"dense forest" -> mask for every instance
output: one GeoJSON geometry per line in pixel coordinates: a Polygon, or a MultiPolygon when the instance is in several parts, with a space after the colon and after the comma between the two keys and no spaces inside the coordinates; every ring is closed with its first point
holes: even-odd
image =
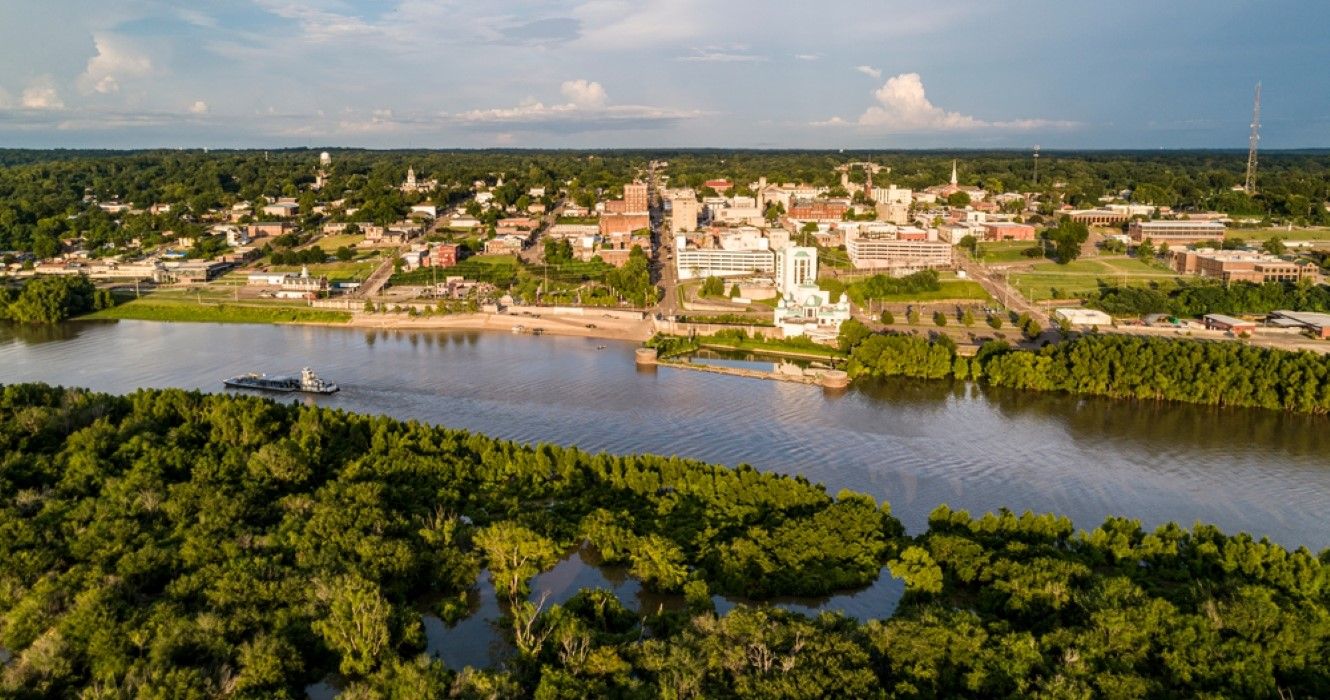
{"type": "Polygon", "coordinates": [[[833,497],[802,479],[660,457],[595,455],[549,445],[523,446],[444,428],[245,397],[158,390],[117,397],[35,384],[0,389],[0,694],[9,697],[302,697],[305,685],[335,674],[347,697],[737,698],[1277,696],[1325,697],[1330,686],[1330,550],[1319,555],[1205,527],[1144,529],[1135,521],[1115,518],[1081,533],[1065,517],[1004,512],[976,517],[939,506],[924,533],[909,538],[885,505],[848,491],[833,497]],[[456,620],[482,568],[489,569],[514,655],[496,669],[448,668],[424,652],[422,613],[456,620]],[[626,565],[649,590],[682,592],[688,604],[678,611],[634,612],[605,590],[584,590],[560,606],[528,600],[529,579],[579,545],[626,565]],[[815,618],[743,604],[725,615],[715,614],[709,593],[732,592],[757,598],[854,588],[874,580],[884,564],[907,585],[899,607],[865,623],[827,612],[815,618]]]}
{"type": "Polygon", "coordinates": [[[385,223],[404,215],[411,204],[429,201],[444,207],[462,202],[478,179],[494,187],[495,201],[506,206],[530,203],[529,188],[545,187],[547,204],[561,188],[574,201],[587,206],[601,196],[614,196],[653,159],[669,163],[661,172],[671,185],[699,186],[709,178],[729,177],[742,195],[761,175],[773,182],[804,182],[835,187],[840,183],[836,167],[846,162],[870,160],[891,169],[874,180],[915,189],[947,182],[953,158],[960,161],[960,181],[998,191],[1040,192],[1046,209],[1061,204],[1092,207],[1106,194],[1187,211],[1217,209],[1234,214],[1302,224],[1330,223],[1330,155],[1320,151],[1262,153],[1259,193],[1253,197],[1231,188],[1243,181],[1244,152],[1044,152],[1038,183],[1028,154],[1009,151],[926,152],[736,151],[706,150],[666,151],[373,151],[333,148],[327,184],[320,193],[311,190],[318,164],[317,150],[295,149],[272,151],[0,151],[0,250],[30,251],[44,257],[57,250],[59,240],[81,235],[91,251],[112,250],[134,239],[156,243],[166,231],[192,236],[202,231],[198,216],[212,208],[285,196],[299,199],[301,224],[318,223],[317,201],[340,199],[358,210],[357,219],[385,223]],[[170,213],[107,214],[95,204],[117,200],[142,208],[158,203],[172,204],[170,213]],[[438,180],[439,188],[431,193],[403,193],[396,189],[412,166],[420,178],[438,180]]]}
{"type": "Polygon", "coordinates": [[[1253,407],[1316,414],[1330,413],[1330,357],[1316,353],[1255,347],[1237,343],[1093,333],[1083,334],[1034,350],[1019,349],[997,340],[985,344],[972,359],[956,355],[954,342],[941,334],[933,339],[903,334],[874,334],[856,320],[842,324],[841,348],[851,353],[848,369],[851,376],[900,376],[931,379],[948,378],[971,379],[994,386],[1037,391],[1052,391],[1141,400],[1163,400],[1222,406],[1253,407]]]}

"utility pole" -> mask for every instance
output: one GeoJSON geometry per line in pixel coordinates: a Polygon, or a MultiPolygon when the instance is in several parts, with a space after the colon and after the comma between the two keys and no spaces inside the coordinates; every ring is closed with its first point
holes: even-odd
{"type": "Polygon", "coordinates": [[[1040,146],[1036,144],[1033,148],[1034,172],[1034,184],[1038,185],[1038,165],[1040,154],[1040,146]]]}
{"type": "Polygon", "coordinates": [[[1247,162],[1244,190],[1247,195],[1253,195],[1255,191],[1258,151],[1260,115],[1261,82],[1256,83],[1252,121],[1250,128],[1248,161],[1247,162]]]}

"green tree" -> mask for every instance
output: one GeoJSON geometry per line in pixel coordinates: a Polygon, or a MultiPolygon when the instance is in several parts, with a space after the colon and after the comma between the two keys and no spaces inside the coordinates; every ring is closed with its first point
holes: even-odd
{"type": "Polygon", "coordinates": [[[353,677],[367,675],[377,666],[390,641],[389,621],[392,614],[392,606],[383,598],[376,584],[351,575],[337,578],[322,593],[328,607],[327,615],[313,622],[312,628],[340,657],[339,668],[342,674],[353,677]]]}
{"type": "Polygon", "coordinates": [[[1287,247],[1280,237],[1275,236],[1266,240],[1262,245],[1262,250],[1271,255],[1279,256],[1284,255],[1287,251],[1287,247]]]}
{"type": "Polygon", "coordinates": [[[880,322],[885,325],[891,325],[895,323],[895,318],[893,313],[889,310],[883,310],[880,317],[880,322]]]}
{"type": "Polygon", "coordinates": [[[947,325],[947,319],[946,314],[939,310],[934,312],[933,317],[933,321],[937,327],[943,327],[947,325]]]}
{"type": "Polygon", "coordinates": [[[478,532],[475,538],[476,544],[484,554],[497,589],[511,601],[519,600],[526,594],[529,579],[558,561],[559,552],[554,541],[518,524],[508,521],[500,521],[478,532]]]}

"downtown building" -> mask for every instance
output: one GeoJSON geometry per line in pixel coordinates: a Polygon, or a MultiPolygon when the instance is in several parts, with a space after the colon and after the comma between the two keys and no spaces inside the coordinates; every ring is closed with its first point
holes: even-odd
{"type": "Polygon", "coordinates": [[[851,262],[856,269],[876,270],[895,277],[929,269],[946,269],[954,266],[953,247],[949,242],[930,240],[902,240],[895,236],[867,236],[856,233],[847,234],[845,246],[851,262]]]}

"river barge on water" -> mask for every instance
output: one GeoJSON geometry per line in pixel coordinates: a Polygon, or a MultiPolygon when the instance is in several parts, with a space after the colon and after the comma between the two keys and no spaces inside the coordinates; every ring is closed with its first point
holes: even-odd
{"type": "Polygon", "coordinates": [[[286,393],[298,392],[320,394],[329,394],[339,391],[339,385],[324,380],[316,375],[309,367],[302,369],[300,376],[296,377],[286,376],[268,376],[264,374],[252,373],[237,376],[222,381],[226,387],[286,393]]]}

